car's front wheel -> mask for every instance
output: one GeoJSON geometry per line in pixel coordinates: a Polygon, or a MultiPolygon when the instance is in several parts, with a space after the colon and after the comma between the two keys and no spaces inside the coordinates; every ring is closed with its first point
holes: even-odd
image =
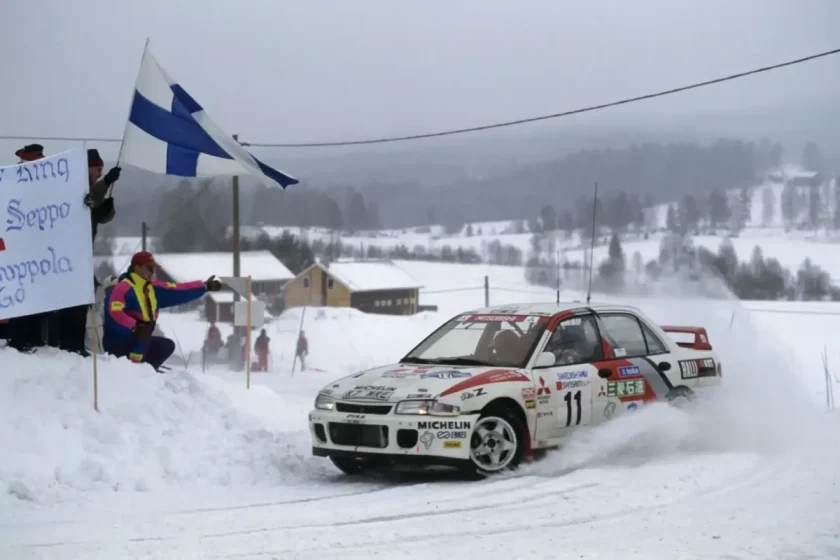
{"type": "Polygon", "coordinates": [[[473,474],[484,477],[515,468],[521,462],[525,449],[526,428],[523,421],[514,413],[507,408],[488,410],[482,413],[472,432],[470,440],[469,474],[473,474]]]}

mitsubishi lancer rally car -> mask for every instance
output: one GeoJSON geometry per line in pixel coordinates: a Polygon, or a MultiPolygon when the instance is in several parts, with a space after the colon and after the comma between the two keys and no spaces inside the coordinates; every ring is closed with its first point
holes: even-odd
{"type": "Polygon", "coordinates": [[[655,401],[684,403],[721,383],[722,367],[704,328],[658,326],[637,309],[629,306],[566,304],[524,304],[474,310],[456,316],[437,329],[396,364],[363,371],[338,380],[320,389],[309,417],[314,456],[328,457],[340,470],[350,475],[400,463],[453,466],[479,478],[515,467],[525,458],[531,459],[535,450],[557,447],[576,430],[621,416],[655,401]]]}

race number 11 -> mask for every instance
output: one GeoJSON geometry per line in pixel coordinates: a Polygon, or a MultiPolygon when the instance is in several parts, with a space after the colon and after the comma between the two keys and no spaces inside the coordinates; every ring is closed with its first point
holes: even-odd
{"type": "Polygon", "coordinates": [[[566,404],[567,419],[566,420],[566,428],[572,425],[573,408],[575,413],[575,420],[574,425],[580,425],[582,416],[581,398],[582,392],[580,390],[572,392],[567,392],[564,397],[564,400],[566,404]]]}

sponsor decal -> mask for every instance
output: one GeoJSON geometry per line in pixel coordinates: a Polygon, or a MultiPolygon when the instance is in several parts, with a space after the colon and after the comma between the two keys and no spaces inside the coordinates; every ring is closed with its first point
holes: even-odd
{"type": "Polygon", "coordinates": [[[632,402],[627,404],[626,409],[626,410],[630,411],[634,411],[639,409],[639,405],[638,402],[632,402]]]}
{"type": "Polygon", "coordinates": [[[403,379],[410,376],[414,376],[411,372],[401,371],[389,371],[381,373],[380,378],[388,378],[403,379]]]}
{"type": "Polygon", "coordinates": [[[372,400],[387,401],[393,394],[397,388],[383,385],[364,385],[362,386],[357,386],[345,393],[342,398],[346,399],[365,400],[372,400]]]}
{"type": "Polygon", "coordinates": [[[358,378],[364,375],[368,371],[363,371],[352,375],[351,377],[354,378],[358,378]]]}
{"type": "Polygon", "coordinates": [[[557,380],[560,381],[580,379],[588,379],[589,375],[587,371],[583,370],[578,371],[556,373],[557,380]]]}
{"type": "Polygon", "coordinates": [[[420,375],[420,379],[458,379],[471,377],[470,373],[453,369],[445,370],[426,372],[420,375]]]}
{"type": "Polygon", "coordinates": [[[481,396],[485,396],[488,394],[483,387],[479,387],[474,389],[468,390],[462,393],[461,398],[462,401],[470,399],[476,397],[481,396]]]}
{"type": "Polygon", "coordinates": [[[704,377],[715,377],[716,375],[715,361],[711,358],[704,358],[706,359],[685,360],[679,361],[679,365],[682,379],[690,379],[704,377]]]}
{"type": "Polygon", "coordinates": [[[403,366],[388,370],[379,375],[383,378],[396,378],[401,379],[412,376],[416,374],[421,374],[426,372],[434,366],[423,366],[419,367],[409,366],[403,366]]]}
{"type": "Polygon", "coordinates": [[[335,384],[331,387],[334,388],[339,388],[340,386],[340,384],[335,384]]]}
{"type": "Polygon", "coordinates": [[[529,409],[531,409],[535,408],[536,405],[535,400],[531,399],[527,400],[525,400],[525,407],[529,409]]]}
{"type": "Polygon", "coordinates": [[[522,398],[528,400],[533,400],[536,396],[536,389],[533,387],[528,387],[521,389],[522,398]]]}
{"type": "Polygon", "coordinates": [[[331,389],[327,389],[325,390],[321,390],[319,393],[323,395],[328,395],[326,396],[332,395],[333,391],[331,389]]]}
{"type": "Polygon", "coordinates": [[[462,442],[460,441],[455,440],[451,440],[449,441],[444,441],[443,444],[443,449],[461,449],[462,447],[462,442]]]}
{"type": "Polygon", "coordinates": [[[628,354],[627,353],[626,349],[622,348],[613,348],[613,353],[616,358],[624,357],[628,354]]]}
{"type": "Polygon", "coordinates": [[[585,380],[577,379],[579,380],[565,381],[560,381],[556,382],[556,389],[559,391],[571,389],[584,387],[590,384],[589,380],[585,380]]]}
{"type": "Polygon", "coordinates": [[[454,439],[464,439],[468,436],[466,431],[438,431],[436,435],[437,439],[443,440],[454,439]]]}
{"type": "Polygon", "coordinates": [[[362,414],[348,414],[345,418],[346,423],[358,424],[362,424],[366,416],[362,414]]]}
{"type": "Polygon", "coordinates": [[[427,450],[429,449],[434,439],[434,435],[431,431],[426,431],[419,438],[420,442],[424,445],[427,450]]]}
{"type": "Polygon", "coordinates": [[[619,377],[629,377],[640,376],[641,374],[640,368],[636,366],[627,366],[619,368],[619,377]]]}
{"type": "Polygon", "coordinates": [[[516,314],[519,310],[515,308],[496,308],[498,309],[493,309],[488,312],[491,314],[516,314]]]}
{"type": "Polygon", "coordinates": [[[441,397],[460,392],[472,388],[493,383],[510,382],[531,382],[530,378],[521,372],[509,369],[495,369],[474,376],[457,383],[440,394],[441,397]]]}
{"type": "Polygon", "coordinates": [[[645,394],[645,381],[642,379],[638,379],[634,380],[631,380],[612,382],[607,383],[607,397],[613,397],[638,396],[645,394]]]}
{"type": "Polygon", "coordinates": [[[537,417],[538,418],[548,417],[552,417],[554,415],[553,411],[548,411],[544,412],[538,412],[537,417]]]}
{"type": "Polygon", "coordinates": [[[604,410],[604,416],[609,419],[613,417],[615,413],[616,407],[616,406],[615,402],[611,401],[609,401],[606,406],[604,410]]]}
{"type": "Polygon", "coordinates": [[[406,398],[409,399],[426,399],[430,396],[429,395],[424,393],[418,393],[414,394],[408,394],[406,398]]]}
{"type": "Polygon", "coordinates": [[[418,423],[418,429],[431,430],[467,430],[471,429],[471,422],[467,421],[422,421],[418,423]]]}
{"type": "Polygon", "coordinates": [[[550,401],[551,397],[551,392],[549,387],[545,383],[544,379],[541,377],[539,377],[539,387],[537,390],[537,401],[541,404],[546,404],[550,401]]]}
{"type": "Polygon", "coordinates": [[[513,322],[524,322],[528,317],[527,315],[505,314],[475,314],[471,315],[466,315],[458,317],[458,320],[462,322],[504,322],[508,321],[513,322]]]}

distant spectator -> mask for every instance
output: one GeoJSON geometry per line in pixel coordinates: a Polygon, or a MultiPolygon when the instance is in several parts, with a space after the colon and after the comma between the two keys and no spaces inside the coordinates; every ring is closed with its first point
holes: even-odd
{"type": "Polygon", "coordinates": [[[308,341],[303,330],[301,330],[297,341],[296,348],[296,358],[300,359],[301,367],[301,371],[306,371],[306,364],[305,360],[308,353],[308,341]]]}
{"type": "Polygon", "coordinates": [[[106,311],[103,344],[105,352],[120,357],[128,356],[133,363],[149,363],[157,372],[175,350],[175,343],[170,339],[153,335],[158,317],[159,309],[182,305],[203,296],[207,291],[219,291],[222,283],[213,276],[206,281],[197,281],[177,284],[154,281],[157,264],[149,252],[140,252],[133,255],[128,272],[120,276],[120,281],[106,297],[105,307],[106,311]]]}
{"type": "Polygon", "coordinates": [[[254,349],[258,358],[256,371],[268,372],[268,357],[270,352],[269,349],[270,338],[268,337],[265,329],[262,329],[255,342],[254,349]]]}
{"type": "Polygon", "coordinates": [[[217,325],[211,321],[206,337],[204,347],[206,355],[207,356],[215,359],[219,351],[223,345],[223,342],[221,337],[221,333],[217,325]]]}

